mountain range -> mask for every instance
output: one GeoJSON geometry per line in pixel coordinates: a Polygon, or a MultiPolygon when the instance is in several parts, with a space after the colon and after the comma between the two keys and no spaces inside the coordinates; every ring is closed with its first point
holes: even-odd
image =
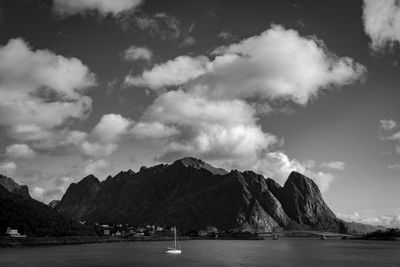
{"type": "Polygon", "coordinates": [[[223,169],[214,167],[199,159],[186,157],[178,160],[171,164],[163,164],[147,168],[143,167],[137,172],[130,170],[121,172],[113,177],[110,176],[102,182],[92,174],[86,177],[79,182],[71,184],[59,203],[55,204],[55,210],[66,217],[89,222],[110,223],[128,223],[134,225],[159,225],[170,226],[175,225],[180,229],[189,231],[215,227],[220,230],[247,231],[271,231],[275,229],[305,229],[324,230],[343,233],[347,232],[346,223],[337,218],[325,202],[316,184],[309,178],[297,172],[292,172],[282,187],[272,179],[250,171],[243,171],[233,170],[229,172],[223,169]]]}

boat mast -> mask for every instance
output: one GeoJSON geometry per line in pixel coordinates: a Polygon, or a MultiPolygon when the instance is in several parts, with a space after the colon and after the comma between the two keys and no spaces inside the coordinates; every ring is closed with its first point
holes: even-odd
{"type": "Polygon", "coordinates": [[[176,250],[176,225],[174,228],[174,246],[176,250]]]}

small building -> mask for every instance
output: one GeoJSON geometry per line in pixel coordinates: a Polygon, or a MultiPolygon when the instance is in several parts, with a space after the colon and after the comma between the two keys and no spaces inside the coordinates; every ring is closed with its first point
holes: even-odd
{"type": "Polygon", "coordinates": [[[24,238],[27,236],[25,235],[21,235],[18,231],[17,229],[11,229],[9,226],[6,231],[6,234],[10,236],[11,237],[19,237],[24,238]]]}

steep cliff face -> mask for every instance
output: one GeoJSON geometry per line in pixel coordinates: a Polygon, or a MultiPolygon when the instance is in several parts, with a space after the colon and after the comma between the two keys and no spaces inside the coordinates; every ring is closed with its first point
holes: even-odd
{"type": "Polygon", "coordinates": [[[24,197],[30,198],[28,186],[26,185],[20,185],[10,178],[0,174],[0,185],[4,187],[7,191],[20,195],[24,197]]]}
{"type": "Polygon", "coordinates": [[[191,230],[197,230],[212,226],[226,230],[247,230],[270,231],[276,228],[296,227],[300,228],[337,229],[337,219],[324,202],[317,186],[309,178],[293,172],[283,188],[273,181],[251,171],[240,172],[236,170],[229,172],[212,166],[198,159],[192,158],[183,158],[170,165],[159,165],[148,168],[142,167],[138,173],[132,171],[121,172],[114,177],[110,177],[100,183],[96,177],[87,177],[77,184],[72,184],[56,208],[61,213],[67,216],[94,222],[107,222],[121,223],[125,222],[137,225],[153,224],[158,225],[177,225],[180,229],[191,230]]]}
{"type": "Polygon", "coordinates": [[[299,224],[308,226],[314,229],[324,229],[341,232],[345,232],[345,225],[341,220],[337,219],[335,215],[327,205],[323,199],[318,187],[311,179],[297,172],[292,172],[289,176],[283,187],[276,183],[271,178],[267,181],[270,190],[277,198],[279,200],[290,219],[299,224]]]}
{"type": "Polygon", "coordinates": [[[73,217],[78,218],[82,217],[95,207],[96,203],[95,204],[97,194],[101,189],[101,184],[99,180],[93,175],[89,175],[83,179],[78,183],[72,183],[67,190],[62,199],[56,206],[58,211],[63,214],[67,217],[73,217]]]}

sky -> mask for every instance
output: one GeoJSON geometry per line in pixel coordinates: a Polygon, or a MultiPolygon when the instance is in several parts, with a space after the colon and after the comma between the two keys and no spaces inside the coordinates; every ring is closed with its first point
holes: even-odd
{"type": "Polygon", "coordinates": [[[327,203],[338,216],[346,220],[389,226],[400,226],[400,140],[399,83],[400,6],[395,0],[333,1],[253,1],[113,0],[0,0],[0,172],[29,187],[33,197],[46,203],[54,199],[60,199],[69,185],[92,173],[102,180],[121,171],[170,162],[185,156],[197,157],[217,167],[228,169],[251,170],[272,178],[282,185],[291,171],[298,171],[312,178],[320,188],[327,203]]]}

